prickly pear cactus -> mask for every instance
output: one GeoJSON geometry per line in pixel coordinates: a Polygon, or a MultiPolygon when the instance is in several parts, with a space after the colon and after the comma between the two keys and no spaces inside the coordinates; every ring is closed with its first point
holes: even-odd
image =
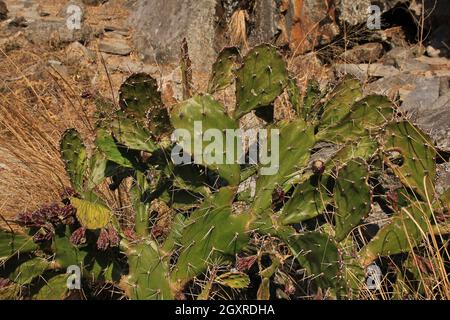
{"type": "Polygon", "coordinates": [[[233,215],[231,212],[231,205],[234,195],[235,190],[232,188],[223,188],[211,199],[205,201],[204,205],[193,213],[189,219],[184,222],[185,226],[181,232],[181,237],[179,241],[181,245],[180,253],[172,277],[172,281],[178,285],[182,285],[195,276],[199,275],[206,270],[207,265],[219,257],[226,258],[233,257],[242,250],[244,246],[248,243],[249,237],[247,228],[251,218],[248,214],[233,215]]]}
{"type": "Polygon", "coordinates": [[[320,123],[319,130],[322,130],[329,127],[337,124],[349,113],[353,103],[361,98],[362,98],[362,89],[360,84],[358,80],[354,79],[348,79],[339,84],[331,94],[331,99],[324,105],[320,123]]]}
{"type": "Polygon", "coordinates": [[[206,165],[209,169],[217,172],[229,185],[236,185],[240,179],[238,159],[238,151],[236,142],[232,140],[229,146],[219,141],[226,141],[226,130],[233,130],[237,129],[237,123],[226,114],[223,106],[212,98],[210,95],[203,95],[194,97],[173,107],[171,114],[171,120],[174,128],[180,130],[186,130],[190,135],[190,142],[183,138],[180,142],[184,151],[191,155],[196,164],[206,165]],[[208,131],[213,134],[207,138],[202,134],[208,131]],[[214,144],[211,142],[219,142],[219,145],[214,144]],[[230,151],[225,153],[225,147],[230,151]]]}
{"type": "Polygon", "coordinates": [[[212,94],[228,87],[233,84],[234,79],[235,75],[234,73],[236,68],[239,66],[241,58],[238,48],[234,47],[230,47],[228,48],[224,48],[219,54],[215,63],[213,64],[211,77],[209,81],[208,88],[208,93],[212,94]]]}
{"type": "Polygon", "coordinates": [[[61,139],[61,155],[73,188],[64,189],[60,203],[49,204],[30,212],[21,212],[15,221],[24,231],[0,230],[0,298],[63,299],[74,293],[67,289],[67,267],[80,266],[84,293],[95,295],[98,291],[91,289],[106,282],[112,285],[111,297],[121,288],[118,298],[141,299],[206,299],[219,296],[260,299],[310,297],[351,299],[374,295],[366,292],[365,268],[380,257],[402,254],[408,255],[408,263],[395,269],[400,270],[395,285],[396,292],[409,291],[398,287],[405,279],[406,270],[413,270],[410,257],[429,256],[429,238],[435,244],[448,234],[448,192],[435,199],[436,160],[437,152],[426,135],[406,120],[394,121],[395,107],[386,97],[373,95],[363,98],[360,83],[353,79],[344,79],[327,97],[311,81],[303,98],[292,74],[289,78],[284,58],[271,45],[262,45],[252,49],[242,60],[236,48],[226,48],[220,53],[209,82],[208,94],[191,95],[190,87],[184,86],[187,99],[171,107],[170,114],[162,103],[156,80],[143,73],[130,76],[119,89],[119,111],[111,100],[98,103],[94,145],[85,144],[75,129],[66,130],[61,139]],[[235,132],[242,116],[252,111],[261,115],[285,91],[296,114],[296,119],[271,122],[259,134],[257,163],[241,163],[249,154],[241,154],[235,132]],[[233,117],[211,96],[234,83],[236,87],[236,104],[233,117]],[[382,210],[386,217],[378,231],[367,231],[376,210],[382,210]]]}
{"type": "Polygon", "coordinates": [[[235,113],[235,118],[239,118],[251,111],[257,108],[269,105],[281,94],[288,83],[288,77],[284,60],[275,47],[265,45],[261,45],[251,50],[244,59],[242,67],[237,71],[236,86],[236,96],[237,102],[235,113]]]}
{"type": "Polygon", "coordinates": [[[276,188],[282,185],[288,180],[289,176],[304,169],[308,161],[311,149],[315,142],[314,132],[312,127],[308,127],[303,120],[299,119],[288,123],[280,123],[279,128],[279,165],[274,174],[261,175],[257,181],[255,198],[252,206],[257,214],[261,213],[269,207],[271,202],[272,194],[276,188]]]}
{"type": "Polygon", "coordinates": [[[380,143],[384,146],[383,150],[384,160],[404,184],[405,186],[414,190],[423,200],[432,199],[434,191],[433,185],[436,175],[435,163],[436,151],[429,138],[410,123],[406,121],[390,123],[386,128],[384,133],[381,137],[380,143]]]}
{"type": "Polygon", "coordinates": [[[356,159],[350,161],[347,165],[338,172],[333,194],[336,213],[335,218],[336,225],[335,230],[336,236],[336,240],[341,241],[347,236],[350,231],[360,223],[362,219],[368,215],[371,209],[371,190],[368,184],[369,173],[368,166],[363,159],[356,159]]]}
{"type": "Polygon", "coordinates": [[[125,252],[128,258],[129,274],[124,281],[125,291],[130,298],[137,300],[156,300],[173,299],[173,296],[168,279],[169,271],[168,266],[164,259],[163,253],[155,242],[143,242],[135,245],[127,243],[125,252]]]}
{"type": "Polygon", "coordinates": [[[135,121],[125,117],[123,114],[118,114],[118,119],[113,120],[111,123],[111,130],[115,139],[122,145],[130,149],[144,151],[151,153],[158,149],[157,145],[151,138],[151,133],[140,125],[135,121]]]}
{"type": "Polygon", "coordinates": [[[392,218],[391,222],[380,230],[374,238],[365,246],[360,250],[360,260],[364,266],[368,265],[379,256],[386,256],[409,251],[416,247],[428,233],[429,224],[429,220],[431,213],[426,204],[421,202],[414,202],[411,206],[402,208],[400,212],[392,218]]]}
{"type": "Polygon", "coordinates": [[[119,103],[122,110],[134,116],[138,120],[145,120],[146,114],[150,107],[162,105],[161,97],[156,80],[147,74],[143,73],[139,73],[131,76],[123,83],[119,91],[119,103]]]}
{"type": "Polygon", "coordinates": [[[67,173],[68,173],[71,180],[72,185],[76,190],[80,191],[83,189],[84,179],[85,172],[87,168],[87,158],[86,149],[78,132],[73,129],[68,129],[63,135],[60,146],[61,152],[62,157],[65,163],[67,173]]]}
{"type": "Polygon", "coordinates": [[[313,175],[306,181],[297,186],[289,201],[284,205],[282,212],[283,216],[282,223],[286,225],[288,224],[299,223],[303,221],[311,219],[323,213],[326,207],[331,201],[332,199],[330,195],[331,191],[327,189],[327,182],[330,177],[328,176],[323,176],[313,175]]]}

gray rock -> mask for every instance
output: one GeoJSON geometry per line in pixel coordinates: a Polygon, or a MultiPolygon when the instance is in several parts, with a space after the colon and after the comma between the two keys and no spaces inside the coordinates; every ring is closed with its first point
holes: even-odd
{"type": "Polygon", "coordinates": [[[437,173],[436,186],[436,194],[439,195],[443,194],[449,187],[450,185],[450,162],[445,162],[447,163],[438,164],[436,169],[437,173]]]}
{"type": "Polygon", "coordinates": [[[408,0],[380,0],[376,1],[368,0],[342,0],[339,5],[340,17],[341,21],[345,21],[351,25],[355,25],[366,22],[368,18],[368,7],[373,4],[379,6],[382,14],[398,4],[408,2],[408,0]]]}
{"type": "Polygon", "coordinates": [[[71,42],[65,49],[65,61],[70,64],[75,64],[86,65],[95,60],[95,53],[90,50],[83,45],[79,42],[71,42]]]}
{"type": "Polygon", "coordinates": [[[410,85],[413,86],[412,91],[404,98],[401,107],[403,110],[412,113],[416,113],[422,110],[427,109],[439,98],[440,80],[436,77],[428,78],[422,77],[418,77],[415,82],[410,85]]]}
{"type": "Polygon", "coordinates": [[[111,26],[109,25],[104,27],[104,32],[110,33],[114,33],[123,36],[129,36],[129,29],[127,28],[119,28],[115,26],[111,26]]]}
{"type": "Polygon", "coordinates": [[[279,19],[279,14],[276,1],[270,0],[258,0],[255,4],[255,15],[254,19],[255,23],[255,27],[250,37],[250,45],[253,45],[265,42],[272,42],[275,38],[279,30],[278,29],[277,22],[279,19]]]}
{"type": "Polygon", "coordinates": [[[406,73],[397,73],[399,74],[389,77],[382,78],[366,85],[364,89],[367,94],[372,93],[383,95],[385,95],[394,100],[400,93],[400,98],[403,98],[412,91],[407,89],[405,93],[402,89],[407,87],[416,80],[417,76],[406,73]]]}
{"type": "Polygon", "coordinates": [[[108,64],[108,68],[112,71],[117,71],[123,73],[130,74],[143,72],[154,76],[159,77],[160,71],[160,70],[157,65],[147,65],[141,62],[133,61],[120,61],[119,63],[115,64],[108,64]]]}
{"type": "Polygon", "coordinates": [[[383,52],[383,47],[381,43],[367,43],[362,45],[357,46],[341,54],[340,58],[348,63],[363,63],[374,62],[380,58],[383,52]]]}
{"type": "Polygon", "coordinates": [[[335,70],[339,73],[346,74],[350,74],[354,76],[364,82],[368,77],[391,77],[399,74],[399,70],[394,67],[376,63],[374,64],[335,64],[335,70]]]}
{"type": "Polygon", "coordinates": [[[215,13],[217,4],[215,0],[186,0],[182,1],[174,0],[149,0],[138,2],[133,10],[133,13],[130,19],[130,24],[136,29],[135,40],[135,46],[138,51],[146,62],[153,63],[171,63],[178,62],[180,58],[181,41],[186,38],[188,43],[190,56],[193,63],[194,70],[209,71],[216,55],[214,48],[215,38],[215,13]]]}
{"type": "Polygon", "coordinates": [[[121,55],[123,56],[128,55],[131,53],[132,49],[125,40],[117,39],[104,39],[100,42],[99,47],[100,51],[105,53],[117,55],[121,55]]]}
{"type": "MultiPolygon", "coordinates": [[[[445,95],[440,97],[433,103],[430,102],[428,105],[422,105],[421,109],[415,111],[412,118],[418,126],[420,128],[430,135],[438,148],[443,151],[450,152],[450,92],[445,95]]],[[[437,90],[434,87],[433,91],[437,90]]]]}
{"type": "Polygon", "coordinates": [[[79,30],[72,30],[67,27],[67,23],[65,19],[59,18],[61,19],[45,20],[38,20],[30,23],[26,31],[26,35],[28,40],[36,44],[46,44],[51,43],[54,45],[59,45],[74,42],[74,41],[87,42],[93,38],[94,34],[93,29],[89,26],[83,24],[79,30]]]}

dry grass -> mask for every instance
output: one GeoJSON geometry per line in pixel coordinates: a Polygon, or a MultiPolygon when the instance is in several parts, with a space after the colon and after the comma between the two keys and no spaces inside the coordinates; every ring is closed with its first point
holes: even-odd
{"type": "MultiPolygon", "coordinates": [[[[126,75],[118,73],[109,79],[98,53],[93,62],[69,61],[64,48],[50,46],[37,46],[31,44],[19,33],[15,41],[15,46],[0,46],[0,72],[2,76],[0,82],[0,214],[8,218],[21,211],[34,209],[40,205],[58,198],[63,187],[69,184],[59,152],[59,139],[65,129],[72,127],[78,129],[87,141],[92,141],[92,115],[94,108],[93,99],[81,99],[82,92],[90,92],[94,97],[98,93],[111,97],[111,85],[116,91],[126,75]],[[60,69],[49,64],[49,59],[63,62],[66,69],[60,69]]],[[[126,12],[121,1],[110,7],[107,12],[102,7],[90,7],[86,12],[86,23],[96,26],[113,25],[119,26],[126,18],[126,12]]],[[[41,8],[55,16],[62,6],[60,1],[49,0],[41,2],[41,8]]],[[[121,63],[114,57],[106,57],[106,63],[121,63]]],[[[96,50],[96,41],[89,45],[92,50],[96,50]]]]}

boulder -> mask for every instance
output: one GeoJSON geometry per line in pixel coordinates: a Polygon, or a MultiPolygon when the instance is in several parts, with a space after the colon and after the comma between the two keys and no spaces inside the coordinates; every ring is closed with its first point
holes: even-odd
{"type": "Polygon", "coordinates": [[[81,29],[76,29],[72,30],[67,27],[66,19],[60,18],[61,19],[37,20],[32,22],[27,26],[26,35],[29,41],[36,44],[51,44],[57,46],[77,41],[85,43],[90,41],[94,35],[93,29],[89,25],[82,24],[81,29]]]}
{"type": "Polygon", "coordinates": [[[190,54],[194,69],[204,71],[208,71],[214,60],[216,55],[214,48],[215,38],[215,26],[216,0],[149,0],[136,2],[130,21],[131,25],[135,28],[136,32],[135,37],[135,46],[141,56],[146,62],[155,63],[177,63],[180,58],[181,45],[183,38],[187,39],[190,54]]]}
{"type": "Polygon", "coordinates": [[[344,52],[340,57],[343,60],[348,63],[364,63],[373,62],[379,59],[383,52],[383,47],[381,43],[367,43],[362,45],[356,46],[351,49],[344,52]]]}

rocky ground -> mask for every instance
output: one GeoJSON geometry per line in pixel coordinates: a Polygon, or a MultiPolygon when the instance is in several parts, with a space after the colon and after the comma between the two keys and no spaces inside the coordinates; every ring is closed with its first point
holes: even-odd
{"type": "Polygon", "coordinates": [[[218,50],[225,45],[239,45],[244,52],[253,45],[262,41],[269,41],[281,47],[289,57],[289,67],[303,89],[308,79],[317,79],[324,89],[331,87],[343,74],[351,74],[364,82],[366,92],[388,95],[416,123],[433,138],[442,155],[439,171],[438,193],[450,185],[450,90],[449,29],[450,5],[444,0],[431,4],[425,0],[425,12],[421,1],[379,1],[383,15],[381,30],[367,30],[365,23],[369,1],[274,1],[270,0],[250,1],[216,0],[157,1],[95,0],[0,0],[0,215],[10,215],[52,199],[67,181],[58,153],[58,142],[61,132],[68,127],[75,127],[89,139],[92,126],[91,118],[97,96],[101,95],[116,100],[119,85],[133,72],[147,72],[159,79],[164,99],[169,106],[181,97],[181,77],[178,65],[181,39],[187,38],[194,71],[194,88],[201,91],[205,86],[210,66],[218,50]],[[80,30],[69,30],[67,23],[72,11],[68,10],[72,4],[79,7],[82,13],[80,30]]]}

